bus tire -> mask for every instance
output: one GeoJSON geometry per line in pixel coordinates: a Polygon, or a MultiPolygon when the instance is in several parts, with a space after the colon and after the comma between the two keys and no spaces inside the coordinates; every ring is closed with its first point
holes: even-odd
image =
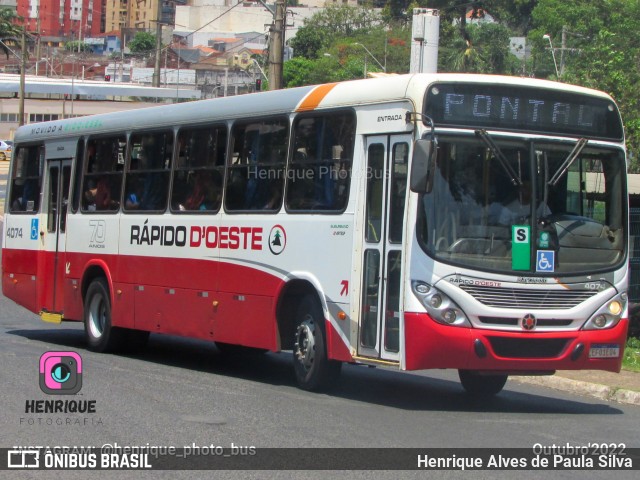
{"type": "Polygon", "coordinates": [[[296,328],[294,336],[293,359],[295,375],[298,384],[301,389],[309,391],[317,391],[322,390],[333,384],[340,374],[342,362],[327,359],[326,340],[323,312],[319,303],[314,295],[305,295],[299,304],[296,317],[296,328]]]}
{"type": "Polygon", "coordinates": [[[493,396],[499,393],[503,388],[509,376],[505,374],[487,375],[481,375],[477,372],[470,370],[459,370],[458,372],[461,383],[466,392],[472,395],[483,397],[493,396]]]}
{"type": "Polygon", "coordinates": [[[101,277],[92,281],[86,293],[84,305],[84,319],[85,335],[89,350],[100,352],[106,352],[119,350],[126,345],[126,330],[112,326],[111,305],[109,291],[106,281],[101,277]]]}

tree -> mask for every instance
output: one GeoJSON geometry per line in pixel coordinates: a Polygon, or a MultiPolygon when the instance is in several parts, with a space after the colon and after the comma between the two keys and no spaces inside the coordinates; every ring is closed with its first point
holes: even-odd
{"type": "Polygon", "coordinates": [[[320,28],[305,25],[300,28],[289,44],[293,49],[295,56],[311,59],[316,58],[321,50],[329,43],[330,37],[323,32],[320,28]]]}
{"type": "Polygon", "coordinates": [[[329,6],[304,20],[304,24],[298,31],[295,38],[291,40],[290,45],[293,49],[296,56],[302,56],[309,59],[313,59],[323,54],[322,50],[328,48],[337,37],[345,37],[368,33],[383,22],[381,16],[373,10],[360,7],[342,6],[329,6]]]}
{"type": "Polygon", "coordinates": [[[388,72],[405,73],[409,71],[411,26],[401,21],[383,22],[381,16],[366,9],[340,6],[327,8],[324,12],[319,12],[307,20],[290,43],[294,50],[295,58],[284,64],[285,85],[290,86],[308,85],[332,81],[348,80],[362,77],[366,67],[367,72],[383,70],[377,63],[383,64],[388,72]],[[310,60],[303,63],[302,59],[310,60]]]}
{"type": "Polygon", "coordinates": [[[129,42],[128,46],[131,52],[135,54],[149,54],[154,52],[156,47],[156,37],[154,34],[147,32],[137,32],[134,38],[129,42]]]}
{"type": "Polygon", "coordinates": [[[469,25],[465,28],[466,38],[452,33],[446,44],[441,43],[439,59],[439,70],[455,72],[505,74],[515,74],[519,68],[519,62],[510,52],[509,45],[511,33],[509,29],[496,23],[487,23],[476,25],[469,25]]]}
{"type": "Polygon", "coordinates": [[[283,76],[285,88],[289,88],[298,86],[302,86],[311,84],[310,77],[311,79],[311,73],[315,66],[313,60],[301,57],[295,57],[284,63],[283,68],[283,76]]]}
{"type": "Polygon", "coordinates": [[[17,44],[17,39],[22,33],[22,28],[16,24],[14,20],[21,19],[14,10],[7,8],[0,8],[0,50],[4,52],[9,59],[10,51],[7,45],[13,45],[17,44]]]}
{"type": "Polygon", "coordinates": [[[548,73],[553,67],[548,41],[541,38],[545,34],[549,34],[553,40],[556,56],[559,63],[563,81],[605,91],[615,99],[620,109],[625,127],[626,143],[630,161],[630,171],[640,172],[638,157],[640,150],[640,72],[638,68],[640,56],[640,47],[633,32],[637,31],[640,14],[640,3],[623,0],[598,0],[591,2],[576,0],[540,0],[532,13],[533,28],[528,35],[531,43],[538,46],[534,55],[534,71],[538,74],[548,73]],[[563,50],[561,41],[563,28],[565,33],[565,44],[563,50]]]}
{"type": "Polygon", "coordinates": [[[64,48],[66,51],[75,52],[86,52],[91,50],[91,46],[82,41],[75,40],[66,42],[65,41],[64,48]]]}

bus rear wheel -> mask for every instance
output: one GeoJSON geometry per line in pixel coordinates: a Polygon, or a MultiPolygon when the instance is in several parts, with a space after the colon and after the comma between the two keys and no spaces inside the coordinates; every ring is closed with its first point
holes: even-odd
{"type": "Polygon", "coordinates": [[[317,391],[325,389],[337,379],[340,373],[342,363],[338,361],[332,361],[327,358],[326,341],[323,312],[316,298],[311,295],[305,295],[299,304],[296,318],[297,326],[295,332],[293,352],[294,369],[297,382],[301,389],[311,391],[317,391]]]}
{"type": "Polygon", "coordinates": [[[89,349],[98,352],[105,352],[119,350],[124,346],[126,334],[126,330],[112,326],[111,307],[109,291],[106,281],[101,278],[92,281],[86,293],[84,305],[84,319],[85,335],[89,349]]]}
{"type": "Polygon", "coordinates": [[[482,375],[477,372],[470,370],[459,370],[459,377],[462,385],[466,392],[472,395],[479,396],[493,396],[499,393],[503,388],[509,376],[505,374],[487,375],[482,375]]]}

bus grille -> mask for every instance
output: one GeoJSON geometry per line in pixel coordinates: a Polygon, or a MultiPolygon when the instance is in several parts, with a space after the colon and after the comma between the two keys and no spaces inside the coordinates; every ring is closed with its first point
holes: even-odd
{"type": "Polygon", "coordinates": [[[467,285],[462,285],[459,287],[472,296],[480,302],[488,306],[500,308],[523,309],[539,309],[543,310],[558,309],[569,309],[578,305],[582,302],[590,298],[598,292],[593,291],[579,290],[534,290],[507,288],[501,288],[467,285]]]}
{"type": "MultiPolygon", "coordinates": [[[[481,323],[488,325],[495,325],[518,326],[521,319],[519,318],[490,317],[486,316],[479,316],[478,318],[481,323]]],[[[571,319],[547,319],[537,318],[537,323],[535,324],[539,327],[565,327],[570,325],[574,321],[571,319]]]]}
{"type": "Polygon", "coordinates": [[[488,337],[491,346],[497,356],[505,358],[555,358],[561,355],[569,339],[558,338],[550,339],[524,339],[496,337],[488,337]]]}

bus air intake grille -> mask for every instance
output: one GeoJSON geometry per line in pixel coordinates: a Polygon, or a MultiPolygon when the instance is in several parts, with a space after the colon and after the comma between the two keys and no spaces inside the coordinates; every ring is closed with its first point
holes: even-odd
{"type": "MultiPolygon", "coordinates": [[[[487,316],[479,316],[479,321],[484,324],[489,325],[494,325],[499,326],[503,325],[512,326],[518,326],[521,319],[517,318],[489,317],[487,316]]],[[[537,327],[565,327],[570,325],[574,321],[571,319],[547,319],[537,318],[537,327]]]]}
{"type": "Polygon", "coordinates": [[[569,339],[560,338],[546,339],[525,339],[497,337],[487,337],[493,350],[497,356],[505,358],[556,358],[561,355],[569,339]]]}
{"type": "Polygon", "coordinates": [[[536,290],[490,287],[470,285],[461,285],[460,288],[480,302],[488,306],[500,308],[521,309],[538,309],[542,310],[561,309],[569,309],[576,306],[595,295],[598,292],[585,290],[536,290]]]}

